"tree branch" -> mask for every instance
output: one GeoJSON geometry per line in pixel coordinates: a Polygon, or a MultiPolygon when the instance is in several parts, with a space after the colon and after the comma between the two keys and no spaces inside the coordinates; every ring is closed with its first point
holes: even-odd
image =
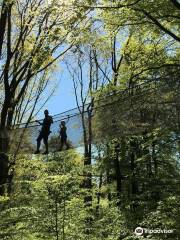
{"type": "Polygon", "coordinates": [[[165,27],[154,17],[148,12],[143,9],[135,8],[131,8],[135,11],[141,12],[148,18],[157,26],[164,32],[170,36],[177,41],[180,42],[180,37],[179,37],[175,34],[165,27]]]}

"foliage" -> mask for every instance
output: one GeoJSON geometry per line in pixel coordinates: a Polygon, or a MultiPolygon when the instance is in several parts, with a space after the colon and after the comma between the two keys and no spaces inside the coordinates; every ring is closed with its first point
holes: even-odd
{"type": "MultiPolygon", "coordinates": [[[[57,59],[64,60],[69,73],[73,81],[76,97],[83,124],[83,136],[84,150],[72,150],[51,153],[46,156],[26,154],[13,154],[17,144],[15,137],[21,136],[22,130],[11,131],[10,136],[13,140],[9,152],[9,171],[5,180],[5,174],[0,172],[0,183],[6,190],[0,197],[0,239],[29,240],[53,239],[72,240],[136,240],[140,238],[133,232],[137,226],[151,230],[162,229],[173,230],[172,234],[145,232],[141,239],[163,240],[167,239],[178,240],[180,235],[179,188],[180,173],[179,164],[180,151],[179,138],[179,109],[179,52],[178,45],[180,41],[178,29],[180,4],[176,0],[144,1],[135,0],[109,1],[105,0],[95,1],[74,0],[68,1],[23,0],[19,1],[2,1],[0,21],[1,25],[0,34],[0,94],[1,117],[0,128],[11,127],[25,119],[30,121],[41,100],[45,101],[43,94],[50,80],[51,73],[55,72],[57,59]],[[83,111],[87,103],[93,116],[86,118],[83,111]]],[[[25,152],[31,150],[31,140],[27,131],[21,146],[25,152]]],[[[59,138],[55,136],[48,142],[57,151],[59,138]]]]}

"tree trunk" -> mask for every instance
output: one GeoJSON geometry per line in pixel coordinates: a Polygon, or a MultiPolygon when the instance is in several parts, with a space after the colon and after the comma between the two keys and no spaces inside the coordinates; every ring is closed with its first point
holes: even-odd
{"type": "Polygon", "coordinates": [[[4,195],[5,190],[5,186],[7,182],[8,176],[8,156],[4,153],[0,153],[0,196],[4,195]]]}
{"type": "Polygon", "coordinates": [[[8,10],[7,6],[5,2],[7,1],[5,0],[4,0],[2,4],[1,12],[0,21],[0,59],[1,57],[3,44],[6,27],[7,21],[8,10]]]}
{"type": "MultiPolygon", "coordinates": [[[[83,123],[84,141],[84,164],[85,168],[91,166],[91,143],[92,139],[91,134],[92,136],[91,121],[91,116],[88,116],[88,133],[90,134],[87,134],[86,126],[85,125],[85,120],[83,116],[82,120],[83,118],[83,123]]],[[[84,176],[85,174],[84,184],[84,188],[87,189],[90,194],[86,195],[84,199],[85,205],[87,206],[91,206],[92,202],[92,196],[90,192],[91,192],[92,184],[92,176],[91,171],[85,169],[84,176]]],[[[82,114],[84,114],[83,112],[82,114]]]]}
{"type": "Polygon", "coordinates": [[[115,147],[114,151],[114,155],[113,159],[114,161],[114,165],[116,177],[116,184],[117,196],[118,200],[117,205],[120,205],[120,195],[122,191],[122,175],[120,169],[119,155],[120,149],[120,144],[118,143],[116,143],[114,149],[115,147]]]}
{"type": "Polygon", "coordinates": [[[158,172],[158,165],[156,155],[155,149],[156,145],[154,140],[152,143],[152,158],[154,165],[154,170],[155,178],[157,176],[158,172]]]}
{"type": "Polygon", "coordinates": [[[133,199],[132,199],[133,201],[132,205],[132,209],[135,210],[137,205],[136,200],[136,194],[138,194],[138,183],[136,177],[135,168],[136,170],[135,157],[136,157],[137,145],[136,140],[132,138],[130,142],[130,160],[131,176],[131,191],[133,199]]]}
{"type": "Polygon", "coordinates": [[[96,213],[97,217],[99,214],[99,207],[101,195],[101,192],[102,182],[103,184],[102,179],[102,173],[101,171],[99,178],[99,183],[97,196],[97,200],[96,213]]]}

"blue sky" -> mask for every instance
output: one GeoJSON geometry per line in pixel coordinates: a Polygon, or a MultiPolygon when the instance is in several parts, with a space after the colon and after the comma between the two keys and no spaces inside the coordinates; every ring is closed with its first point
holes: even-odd
{"type": "MultiPolygon", "coordinates": [[[[60,113],[76,107],[77,107],[74,92],[73,87],[73,83],[71,78],[70,77],[65,65],[62,62],[58,65],[60,65],[60,68],[55,72],[57,73],[52,73],[52,81],[54,80],[58,82],[58,86],[54,94],[46,104],[38,115],[38,118],[43,118],[44,114],[43,113],[45,109],[48,109],[51,116],[52,115],[58,114],[60,113]]],[[[49,90],[48,87],[46,91],[48,95],[49,90]]]]}

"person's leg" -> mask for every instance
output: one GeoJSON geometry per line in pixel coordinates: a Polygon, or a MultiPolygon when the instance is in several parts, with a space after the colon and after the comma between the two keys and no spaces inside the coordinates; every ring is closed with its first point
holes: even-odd
{"type": "Polygon", "coordinates": [[[66,149],[69,149],[69,143],[67,141],[67,137],[64,142],[66,146],[66,149]]]}
{"type": "Polygon", "coordinates": [[[39,151],[41,143],[41,141],[43,137],[42,138],[42,133],[40,133],[37,139],[37,149],[35,153],[39,153],[41,151],[39,151]]]}
{"type": "Polygon", "coordinates": [[[48,135],[44,135],[46,136],[43,136],[43,140],[45,147],[46,150],[45,150],[44,154],[48,154],[48,135]]]}
{"type": "Polygon", "coordinates": [[[64,140],[61,136],[60,142],[60,146],[59,151],[61,151],[63,147],[64,143],[64,140]]]}

